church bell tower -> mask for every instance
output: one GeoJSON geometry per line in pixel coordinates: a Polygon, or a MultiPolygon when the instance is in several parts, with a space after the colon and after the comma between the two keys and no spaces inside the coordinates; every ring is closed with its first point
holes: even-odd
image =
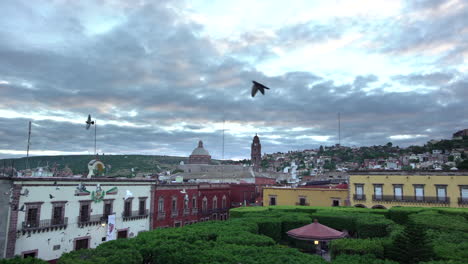
{"type": "Polygon", "coordinates": [[[251,147],[251,161],[254,168],[254,171],[259,171],[261,166],[261,146],[259,137],[256,134],[253,139],[253,141],[251,147]]]}

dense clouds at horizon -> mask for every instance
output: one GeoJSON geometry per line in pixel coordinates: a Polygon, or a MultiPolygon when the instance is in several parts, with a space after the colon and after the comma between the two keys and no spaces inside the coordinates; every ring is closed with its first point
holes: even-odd
{"type": "Polygon", "coordinates": [[[401,146],[424,143],[431,139],[450,138],[453,132],[468,127],[468,2],[460,0],[448,1],[389,1],[375,0],[323,2],[300,1],[289,3],[282,1],[221,1],[211,4],[206,1],[129,1],[117,0],[95,1],[4,1],[0,2],[0,60],[0,158],[25,156],[28,121],[33,121],[31,155],[85,154],[94,152],[93,130],[85,130],[84,121],[90,112],[98,121],[98,152],[188,156],[201,138],[213,158],[221,159],[223,118],[225,131],[225,159],[250,157],[250,145],[255,132],[260,136],[263,153],[311,148],[338,143],[337,113],[341,113],[341,142],[349,146],[382,145],[388,142],[401,146]],[[272,88],[264,96],[250,97],[251,80],[256,80],[272,88]]]}

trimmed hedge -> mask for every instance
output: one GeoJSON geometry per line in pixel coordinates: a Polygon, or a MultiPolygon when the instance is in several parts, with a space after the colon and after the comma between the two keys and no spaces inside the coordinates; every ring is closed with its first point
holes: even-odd
{"type": "Polygon", "coordinates": [[[388,218],[399,224],[403,224],[407,222],[408,220],[408,216],[411,214],[419,213],[420,212],[429,210],[431,209],[419,207],[393,207],[388,210],[388,218]]]}
{"type": "Polygon", "coordinates": [[[440,230],[451,230],[468,232],[468,223],[466,219],[462,216],[458,215],[444,215],[438,212],[434,211],[426,211],[415,214],[410,215],[410,219],[416,223],[425,227],[440,230]]]}
{"type": "Polygon", "coordinates": [[[399,263],[391,260],[384,260],[376,258],[372,255],[348,255],[344,254],[336,257],[336,259],[331,263],[334,264],[397,264],[399,263]]]}
{"type": "Polygon", "coordinates": [[[24,258],[17,256],[13,257],[15,258],[7,259],[0,259],[0,264],[49,264],[49,263],[43,260],[37,258],[33,258],[29,257],[28,258],[24,258]]]}
{"type": "Polygon", "coordinates": [[[352,255],[362,255],[371,254],[378,258],[384,258],[384,250],[383,241],[380,239],[352,239],[346,238],[344,239],[340,239],[331,241],[330,245],[331,255],[332,259],[339,255],[345,254],[352,255]]]}

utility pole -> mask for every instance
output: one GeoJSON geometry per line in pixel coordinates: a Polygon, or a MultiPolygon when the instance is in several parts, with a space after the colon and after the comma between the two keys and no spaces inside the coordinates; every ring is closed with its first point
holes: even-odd
{"type": "Polygon", "coordinates": [[[340,117],[340,111],[338,114],[338,135],[339,141],[338,145],[341,146],[341,132],[340,117]]]}
{"type": "Polygon", "coordinates": [[[30,143],[31,131],[31,121],[29,121],[28,139],[27,148],[27,154],[26,165],[26,169],[30,169],[29,156],[30,143]]]}

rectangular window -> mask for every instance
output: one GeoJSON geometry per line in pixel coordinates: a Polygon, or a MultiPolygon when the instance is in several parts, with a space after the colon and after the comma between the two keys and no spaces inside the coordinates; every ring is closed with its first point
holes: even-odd
{"type": "Polygon", "coordinates": [[[80,222],[88,222],[90,219],[90,204],[88,203],[82,203],[80,206],[80,222]]]}
{"type": "Polygon", "coordinates": [[[357,199],[363,199],[364,195],[363,184],[355,184],[355,188],[356,196],[357,199]]]}
{"type": "Polygon", "coordinates": [[[424,185],[414,185],[415,196],[415,200],[418,201],[423,201],[424,199],[424,185]]]}
{"type": "Polygon", "coordinates": [[[54,206],[53,209],[53,213],[52,224],[55,225],[59,225],[63,224],[63,216],[62,212],[63,210],[63,206],[54,206]]]}
{"type": "Polygon", "coordinates": [[[270,201],[269,205],[273,206],[276,205],[276,197],[270,197],[270,201]]]}
{"type": "Polygon", "coordinates": [[[468,186],[460,186],[460,190],[461,200],[464,202],[468,202],[468,186]]]}
{"type": "Polygon", "coordinates": [[[146,200],[144,199],[140,199],[139,202],[139,215],[144,215],[146,210],[146,200]]]}
{"type": "Polygon", "coordinates": [[[89,238],[84,238],[86,239],[79,239],[75,240],[75,250],[85,249],[89,248],[89,238]]]}
{"type": "Polygon", "coordinates": [[[176,211],[177,209],[177,200],[178,199],[174,198],[172,200],[172,211],[176,211]]]}
{"type": "Polygon", "coordinates": [[[402,200],[403,198],[403,185],[399,184],[395,184],[394,187],[394,199],[397,200],[402,200]]]}
{"type": "Polygon", "coordinates": [[[222,202],[222,208],[225,209],[226,207],[226,199],[227,198],[223,197],[222,202]]]}
{"type": "Polygon", "coordinates": [[[125,199],[124,208],[124,216],[131,216],[132,204],[132,199],[127,199],[126,201],[125,199]]]}
{"type": "Polygon", "coordinates": [[[299,205],[303,206],[306,205],[306,198],[302,197],[300,197],[299,200],[299,205]]]}
{"type": "Polygon", "coordinates": [[[374,184],[374,190],[375,200],[382,200],[383,196],[383,185],[381,184],[374,184]]]}
{"type": "Polygon", "coordinates": [[[37,227],[39,223],[38,218],[38,208],[29,208],[27,212],[27,226],[30,227],[37,227]]]}
{"type": "Polygon", "coordinates": [[[128,230],[120,230],[122,231],[118,231],[117,234],[117,239],[126,238],[128,237],[128,230]]]}
{"type": "Polygon", "coordinates": [[[197,204],[196,197],[193,197],[192,200],[192,208],[197,208],[197,204]]]}
{"type": "Polygon", "coordinates": [[[164,199],[162,198],[161,197],[158,201],[158,212],[162,213],[163,211],[164,213],[164,199]]]}
{"type": "Polygon", "coordinates": [[[107,216],[111,215],[112,213],[112,203],[108,202],[110,203],[106,202],[104,205],[104,217],[107,218],[107,216]]]}
{"type": "Polygon", "coordinates": [[[207,201],[206,197],[205,197],[202,202],[202,211],[205,212],[207,211],[207,201]]]}
{"type": "Polygon", "coordinates": [[[217,199],[213,199],[213,209],[217,209],[218,208],[217,199]]]}
{"type": "Polygon", "coordinates": [[[437,199],[437,200],[441,202],[445,202],[447,200],[446,191],[446,185],[436,185],[437,199]]]}
{"type": "MultiPolygon", "coordinates": [[[[36,258],[37,256],[37,251],[30,251],[32,252],[23,253],[23,258],[36,258]]],[[[33,263],[32,261],[31,263],[33,263]]]]}

